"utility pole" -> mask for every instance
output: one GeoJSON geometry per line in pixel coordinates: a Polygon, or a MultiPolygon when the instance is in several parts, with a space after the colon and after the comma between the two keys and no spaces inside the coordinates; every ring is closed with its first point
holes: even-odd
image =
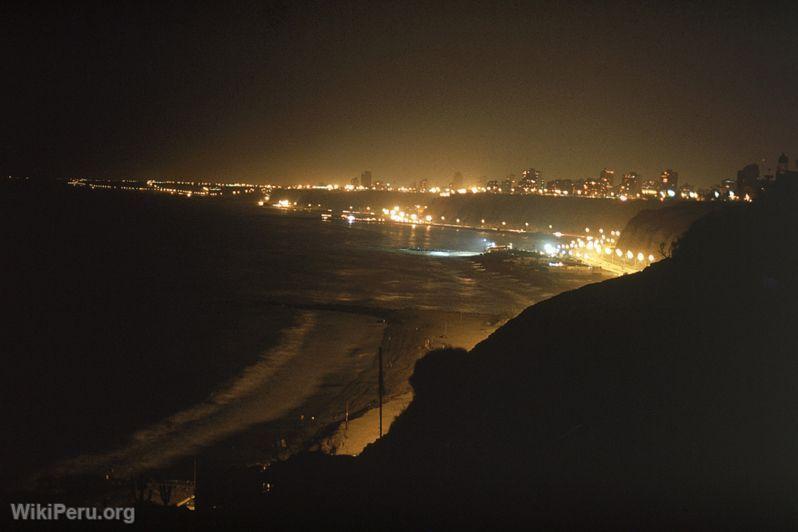
{"type": "Polygon", "coordinates": [[[381,345],[378,349],[378,362],[379,366],[378,375],[378,385],[379,407],[379,436],[381,439],[383,432],[383,400],[384,386],[383,363],[383,357],[382,348],[381,345]]]}
{"type": "Polygon", "coordinates": [[[195,509],[198,507],[197,500],[197,458],[198,457],[194,456],[193,463],[193,492],[194,490],[193,499],[193,505],[195,509]]]}

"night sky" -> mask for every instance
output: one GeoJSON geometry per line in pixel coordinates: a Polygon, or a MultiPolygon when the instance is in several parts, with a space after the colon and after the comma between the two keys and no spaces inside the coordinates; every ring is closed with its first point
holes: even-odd
{"type": "Polygon", "coordinates": [[[144,7],[143,3],[30,7],[30,3],[0,6],[3,101],[1,171],[5,174],[56,177],[199,177],[256,182],[347,182],[366,168],[390,182],[405,184],[424,177],[442,185],[457,170],[469,178],[500,178],[528,166],[542,170],[545,179],[586,177],[609,165],[619,173],[635,169],[648,178],[668,166],[680,172],[681,180],[704,186],[735,174],[744,164],[767,157],[771,167],[782,150],[798,159],[798,10],[789,3],[674,3],[462,2],[458,3],[296,2],[223,3],[214,8],[191,3],[144,7]]]}

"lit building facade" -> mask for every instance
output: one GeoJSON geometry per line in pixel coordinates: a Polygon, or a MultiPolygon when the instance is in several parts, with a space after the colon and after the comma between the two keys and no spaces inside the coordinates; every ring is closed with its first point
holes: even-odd
{"type": "Polygon", "coordinates": [[[365,170],[361,175],[360,179],[360,183],[363,187],[367,188],[371,188],[372,186],[372,172],[369,170],[365,170]]]}
{"type": "Polygon", "coordinates": [[[635,197],[640,196],[642,184],[642,177],[636,172],[627,172],[623,177],[619,187],[619,195],[623,195],[629,197],[635,197]]]}

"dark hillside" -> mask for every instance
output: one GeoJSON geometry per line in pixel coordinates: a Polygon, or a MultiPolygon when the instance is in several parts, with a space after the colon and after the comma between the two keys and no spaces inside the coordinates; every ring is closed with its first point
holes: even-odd
{"type": "Polygon", "coordinates": [[[720,203],[710,202],[678,202],[663,208],[642,210],[638,213],[624,226],[618,247],[623,250],[631,250],[635,253],[642,252],[646,255],[653,254],[658,259],[669,254],[672,246],[690,227],[695,221],[720,206],[720,203]]]}

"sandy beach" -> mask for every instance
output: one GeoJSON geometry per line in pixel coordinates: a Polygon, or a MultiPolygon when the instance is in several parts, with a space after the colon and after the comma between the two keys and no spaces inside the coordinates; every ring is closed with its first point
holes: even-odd
{"type": "Polygon", "coordinates": [[[211,467],[222,467],[228,464],[251,465],[285,458],[306,449],[355,455],[378,437],[377,396],[378,367],[376,353],[383,348],[385,379],[384,433],[413,398],[408,381],[416,361],[431,349],[447,346],[470,348],[503,323],[505,318],[497,316],[451,312],[406,310],[392,311],[375,308],[321,306],[301,309],[294,327],[287,330],[279,344],[216,391],[205,401],[136,432],[126,445],[107,452],[82,455],[59,464],[48,472],[53,477],[86,476],[132,478],[142,474],[189,479],[190,464],[196,456],[211,467]]]}
{"type": "Polygon", "coordinates": [[[385,325],[376,319],[364,319],[358,314],[306,310],[299,313],[295,326],[286,330],[279,345],[263,355],[258,362],[246,368],[236,377],[217,389],[206,401],[172,415],[160,422],[135,432],[127,445],[109,452],[84,455],[63,463],[52,471],[57,476],[78,473],[104,474],[112,469],[116,475],[127,477],[166,466],[186,456],[196,456],[205,448],[256,425],[280,419],[304,405],[307,398],[330,386],[331,376],[341,374],[359,374],[371,364],[371,353],[375,351],[385,325]]]}
{"type": "Polygon", "coordinates": [[[340,306],[340,310],[317,311],[333,322],[339,334],[333,342],[328,335],[318,339],[329,353],[317,354],[325,366],[324,376],[311,391],[294,396],[297,400],[286,416],[252,426],[207,448],[203,453],[206,459],[221,464],[256,464],[286,458],[305,449],[355,454],[378,436],[378,419],[375,412],[378,401],[378,348],[383,348],[385,389],[384,432],[389,428],[388,416],[391,411],[394,417],[401,413],[412,398],[409,380],[417,360],[433,349],[450,345],[469,348],[487,336],[508,318],[501,316],[453,312],[408,310],[388,311],[384,309],[340,306]],[[345,440],[349,441],[345,450],[337,449],[342,440],[339,428],[348,425],[345,440]],[[333,351],[339,363],[329,366],[333,351]],[[373,333],[367,338],[361,335],[368,327],[373,333]]]}

